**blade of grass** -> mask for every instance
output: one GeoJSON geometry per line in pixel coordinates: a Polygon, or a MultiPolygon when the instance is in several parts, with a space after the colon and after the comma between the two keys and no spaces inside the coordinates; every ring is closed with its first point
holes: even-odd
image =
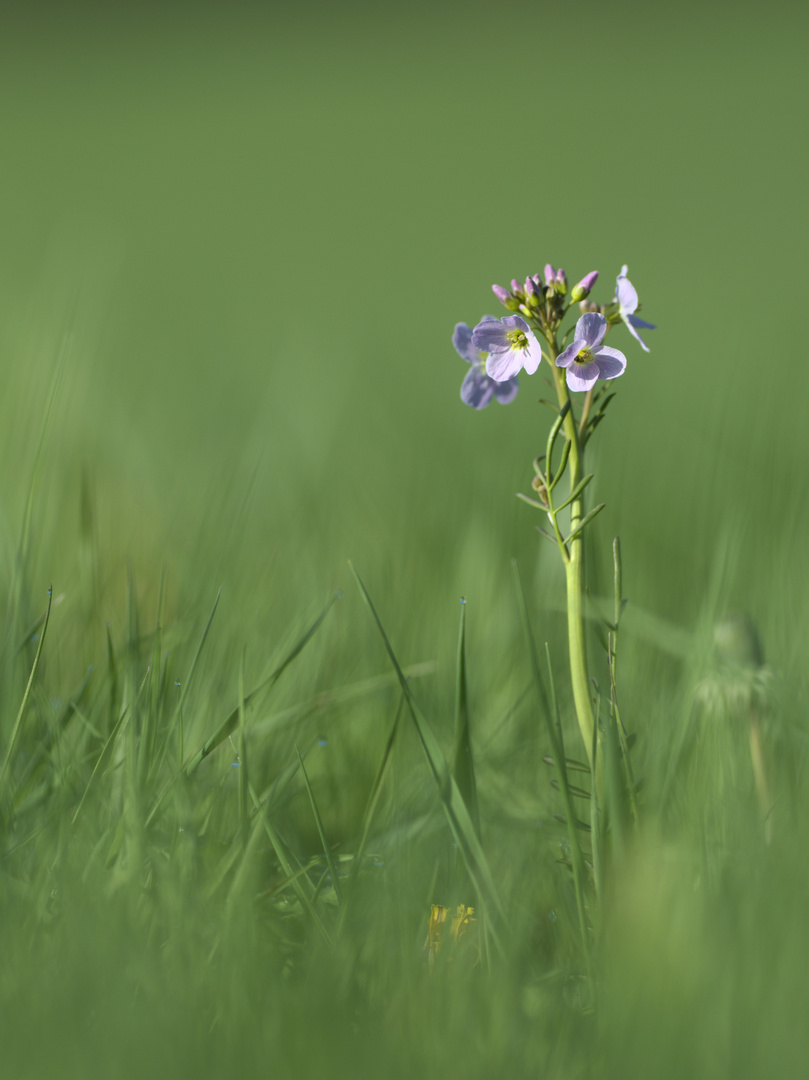
{"type": "Polygon", "coordinates": [[[343,904],[343,893],[331,852],[325,833],[322,820],[308,775],[306,770],[304,761],[297,746],[296,751],[300,765],[301,772],[307,792],[321,844],[332,879],[339,906],[343,904]]]}
{"type": "Polygon", "coordinates": [[[591,987],[593,978],[589,938],[587,930],[584,885],[584,862],[576,827],[576,819],[567,773],[565,752],[549,649],[546,643],[546,656],[548,671],[551,708],[548,707],[548,701],[540,671],[539,662],[526,599],[517,565],[515,560],[512,564],[523,627],[533,677],[551,743],[555,768],[567,826],[579,926],[586,969],[591,987]]]}
{"type": "MultiPolygon", "coordinates": [[[[272,688],[286,669],[297,657],[312,638],[322,624],[329,610],[341,594],[336,593],[328,602],[320,614],[285,657],[281,664],[244,699],[245,706],[249,705],[261,691],[267,691],[272,688]]],[[[225,740],[234,730],[239,718],[239,710],[237,706],[229,715],[216,731],[190,760],[185,768],[188,775],[192,774],[203,760],[225,740]]]]}
{"type": "MultiPolygon", "coordinates": [[[[437,741],[415,700],[368,593],[355,568],[348,563],[366,605],[376,625],[397,676],[438,790],[450,827],[476,891],[497,917],[501,925],[505,925],[505,916],[490,869],[465,803],[437,741]]],[[[495,943],[500,947],[496,932],[492,926],[495,943]]]]}
{"type": "MultiPolygon", "coordinates": [[[[398,682],[395,672],[387,672],[352,684],[323,691],[300,703],[253,723],[252,730],[254,736],[265,735],[284,725],[329,708],[341,705],[373,693],[378,690],[398,682]]],[[[437,666],[435,662],[430,661],[407,666],[403,671],[409,681],[435,673],[437,666]]]]}
{"type": "Polygon", "coordinates": [[[71,819],[71,824],[74,825],[82,809],[91,788],[97,776],[105,767],[111,755],[123,726],[129,715],[129,707],[127,704],[107,740],[98,759],[82,796],[71,819]]]}
{"type": "Polygon", "coordinates": [[[32,667],[20,707],[15,721],[3,764],[0,770],[0,791],[5,779],[15,747],[20,736],[27,705],[41,657],[50,617],[53,595],[53,588],[51,584],[48,590],[48,601],[41,633],[32,667]]]}
{"type": "Polygon", "coordinates": [[[241,656],[239,672],[239,773],[238,778],[239,800],[239,812],[243,845],[247,846],[249,833],[248,792],[248,777],[246,739],[245,697],[244,688],[245,650],[241,656]]]}
{"type": "Polygon", "coordinates": [[[309,894],[303,886],[307,884],[312,891],[311,882],[306,874],[300,872],[302,868],[295,857],[272,825],[269,814],[270,803],[266,802],[262,808],[253,787],[249,785],[250,794],[254,804],[261,814],[263,826],[283,870],[291,886],[327,945],[332,946],[332,939],[325,925],[315,909],[309,894]]]}
{"type": "Polygon", "coordinates": [[[473,753],[471,743],[465,648],[466,602],[462,597],[456,671],[455,747],[453,775],[469,812],[476,835],[480,839],[480,821],[473,753]]]}
{"type": "MultiPolygon", "coordinates": [[[[399,699],[392,727],[388,737],[381,761],[374,780],[366,809],[363,816],[360,838],[352,863],[349,879],[349,895],[360,872],[365,853],[369,834],[381,793],[384,780],[390,764],[392,751],[396,736],[405,700],[403,694],[399,699]]],[[[345,919],[345,914],[348,908],[348,903],[342,909],[339,926],[341,929],[345,919]]]]}
{"type": "MultiPolygon", "coordinates": [[[[158,766],[162,764],[175,726],[181,713],[191,686],[198,663],[221,597],[221,586],[217,593],[214,604],[200,639],[187,676],[182,685],[180,696],[168,726],[158,766]]],[[[238,708],[235,715],[238,717],[238,708]]]]}
{"type": "MultiPolygon", "coordinates": [[[[97,776],[104,770],[111,757],[119,737],[123,732],[131,714],[131,707],[128,703],[124,708],[117,722],[109,736],[100,754],[84,792],[71,820],[71,824],[74,825],[80,813],[97,776]]],[[[144,676],[137,693],[135,705],[143,692],[148,682],[148,671],[144,676]]]]}
{"type": "Polygon", "coordinates": [[[108,717],[108,728],[114,727],[114,718],[116,711],[116,705],[118,689],[118,674],[111,634],[109,623],[106,628],[107,656],[107,672],[109,692],[108,717]]]}

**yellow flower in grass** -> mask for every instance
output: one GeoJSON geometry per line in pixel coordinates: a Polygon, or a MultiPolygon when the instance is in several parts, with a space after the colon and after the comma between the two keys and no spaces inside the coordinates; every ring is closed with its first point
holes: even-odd
{"type": "MultiPolygon", "coordinates": [[[[455,946],[467,935],[467,942],[472,940],[477,950],[477,935],[469,932],[476,922],[474,908],[470,906],[458,905],[453,912],[447,906],[432,904],[425,948],[429,965],[434,963],[448,928],[449,941],[455,946]]],[[[475,962],[479,962],[479,953],[475,962]]]]}

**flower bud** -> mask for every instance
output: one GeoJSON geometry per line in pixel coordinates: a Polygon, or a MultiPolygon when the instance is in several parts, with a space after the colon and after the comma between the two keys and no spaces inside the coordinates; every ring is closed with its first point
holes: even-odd
{"type": "Polygon", "coordinates": [[[498,285],[493,285],[492,290],[497,298],[509,311],[514,312],[519,310],[520,301],[513,296],[508,290],[498,285]]]}
{"type": "Polygon", "coordinates": [[[555,280],[556,286],[556,291],[559,295],[564,296],[568,293],[568,281],[564,270],[560,268],[557,272],[555,280]]]}
{"type": "Polygon", "coordinates": [[[532,488],[538,496],[539,500],[546,509],[549,507],[549,503],[547,491],[547,487],[544,481],[545,477],[535,476],[532,482],[532,488]]]}
{"type": "Polygon", "coordinates": [[[546,264],[544,272],[545,272],[545,279],[547,287],[553,288],[555,281],[555,276],[556,276],[554,268],[550,264],[546,264]]]}
{"type": "Polygon", "coordinates": [[[542,298],[542,290],[538,288],[534,280],[530,276],[525,279],[525,291],[526,303],[532,308],[539,308],[542,298]]]}
{"type": "Polygon", "coordinates": [[[571,302],[577,302],[583,300],[588,296],[598,277],[598,271],[593,271],[586,275],[571,291],[571,302]]]}
{"type": "Polygon", "coordinates": [[[520,282],[515,279],[512,279],[511,284],[511,289],[515,296],[523,296],[523,288],[520,282]]]}

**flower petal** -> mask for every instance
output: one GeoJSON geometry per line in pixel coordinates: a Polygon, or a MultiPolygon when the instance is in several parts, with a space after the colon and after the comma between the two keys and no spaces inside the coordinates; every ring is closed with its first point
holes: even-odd
{"type": "Polygon", "coordinates": [[[635,289],[626,277],[622,275],[617,278],[616,289],[616,298],[618,301],[621,315],[629,315],[635,312],[638,305],[638,297],[635,289]]]}
{"type": "Polygon", "coordinates": [[[499,382],[505,382],[516,376],[523,366],[523,359],[524,355],[522,351],[507,348],[490,354],[486,361],[486,373],[493,379],[499,382]]]}
{"type": "Polygon", "coordinates": [[[590,312],[581,316],[577,323],[575,330],[576,339],[583,339],[589,348],[594,348],[598,346],[605,336],[607,325],[606,318],[599,313],[590,312]]]}
{"type": "Polygon", "coordinates": [[[522,352],[524,368],[527,374],[531,374],[535,373],[542,359],[542,350],[539,342],[533,333],[529,330],[527,335],[528,341],[528,347],[522,352]]]}
{"type": "Polygon", "coordinates": [[[599,350],[594,350],[594,358],[599,370],[599,379],[612,379],[621,375],[625,370],[627,362],[623,353],[614,348],[602,346],[599,350]]]}
{"type": "Polygon", "coordinates": [[[509,348],[510,344],[506,336],[506,328],[503,324],[505,320],[501,321],[487,316],[472,330],[472,343],[478,349],[484,352],[490,352],[509,348]]]}
{"type": "Polygon", "coordinates": [[[649,353],[650,349],[645,343],[627,316],[622,316],[622,319],[630,333],[640,344],[643,349],[649,353]]]}
{"type": "Polygon", "coordinates": [[[481,367],[475,366],[467,374],[462,384],[460,393],[461,399],[465,404],[477,409],[483,409],[489,404],[495,391],[496,383],[485,374],[481,367]]]}
{"type": "Polygon", "coordinates": [[[627,316],[628,323],[637,328],[655,329],[657,324],[651,324],[641,319],[633,314],[627,316]]]}
{"type": "Polygon", "coordinates": [[[586,341],[580,338],[576,338],[571,344],[569,344],[557,358],[556,362],[556,366],[566,368],[571,364],[581,349],[587,347],[586,341]]]}
{"type": "Polygon", "coordinates": [[[516,377],[505,382],[497,382],[491,381],[494,388],[494,394],[500,404],[507,404],[513,400],[517,393],[519,388],[519,382],[516,377]]]}
{"type": "Polygon", "coordinates": [[[521,317],[517,315],[510,315],[502,318],[500,323],[508,330],[520,330],[527,334],[531,333],[530,329],[526,321],[521,317]]]}
{"type": "Polygon", "coordinates": [[[599,369],[597,363],[593,362],[586,364],[580,364],[575,362],[568,367],[566,375],[567,383],[568,387],[574,391],[588,391],[595,383],[599,377],[599,369]]]}
{"type": "Polygon", "coordinates": [[[476,363],[479,359],[479,352],[472,343],[472,329],[465,323],[460,323],[455,326],[452,341],[453,345],[460,356],[469,363],[476,363]]]}

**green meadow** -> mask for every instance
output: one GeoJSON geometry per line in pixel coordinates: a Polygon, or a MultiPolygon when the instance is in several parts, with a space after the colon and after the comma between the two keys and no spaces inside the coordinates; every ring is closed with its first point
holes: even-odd
{"type": "Polygon", "coordinates": [[[807,451],[802,325],[806,288],[805,11],[795,6],[547,5],[497,11],[495,5],[198,6],[37,8],[9,16],[0,49],[0,1071],[7,1078],[74,1077],[562,1077],[804,1077],[809,1057],[809,909],[807,451]],[[543,363],[510,405],[470,410],[458,398],[467,367],[451,347],[453,325],[503,313],[490,288],[541,271],[548,261],[574,281],[598,269],[594,298],[607,303],[625,263],[651,323],[648,355],[618,326],[610,338],[629,364],[588,452],[589,505],[607,504],[587,533],[589,655],[595,700],[610,697],[603,617],[613,604],[613,537],[624,553],[617,695],[632,747],[638,822],[607,838],[598,892],[591,865],[589,775],[569,771],[585,862],[583,937],[549,729],[554,694],[568,758],[585,761],[569,685],[563,568],[524,502],[551,422],[543,363]],[[476,797],[456,756],[460,718],[467,717],[476,797]],[[449,926],[457,905],[475,909],[456,936],[449,926]]]}

